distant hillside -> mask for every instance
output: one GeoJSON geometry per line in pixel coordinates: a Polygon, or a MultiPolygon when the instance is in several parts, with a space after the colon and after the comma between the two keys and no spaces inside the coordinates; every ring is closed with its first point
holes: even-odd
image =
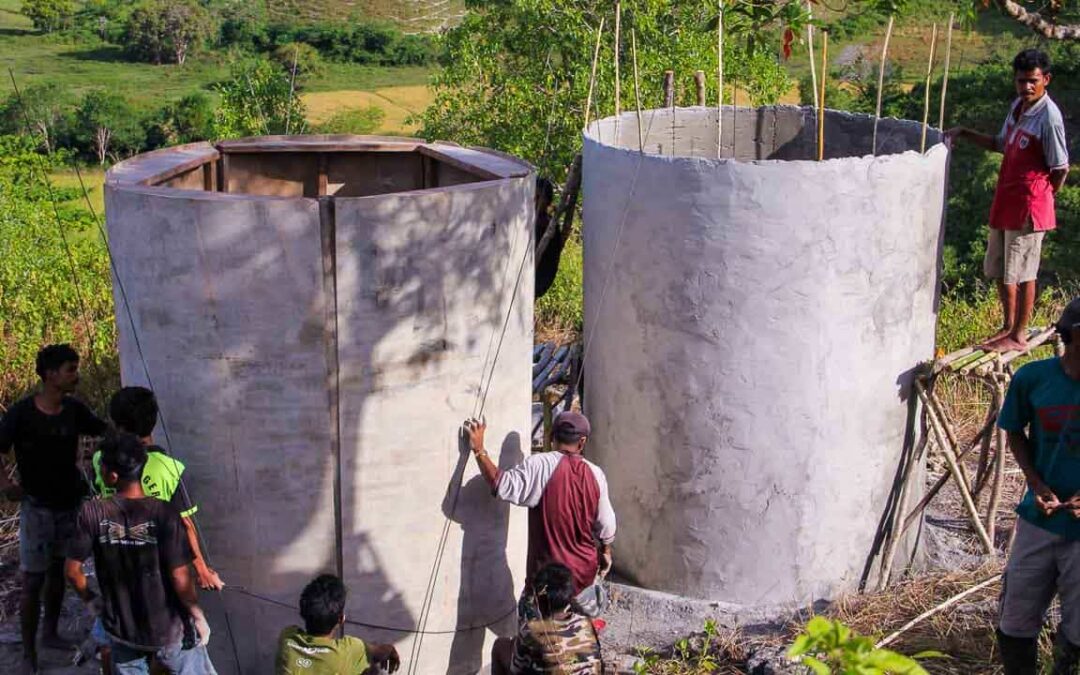
{"type": "Polygon", "coordinates": [[[454,24],[464,12],[464,0],[265,0],[271,17],[294,20],[298,18],[312,21],[337,19],[344,20],[354,17],[382,19],[396,23],[408,32],[416,32],[436,30],[454,24]]]}

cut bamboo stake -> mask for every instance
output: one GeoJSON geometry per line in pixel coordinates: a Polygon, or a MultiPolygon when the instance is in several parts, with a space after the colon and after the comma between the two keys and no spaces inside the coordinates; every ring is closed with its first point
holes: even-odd
{"type": "Polygon", "coordinates": [[[817,157],[818,161],[824,160],[824,127],[825,105],[825,87],[827,79],[827,63],[828,31],[823,31],[822,36],[822,69],[820,81],[820,97],[818,103],[818,153],[817,157]]]}
{"type": "Polygon", "coordinates": [[[973,594],[1001,580],[1002,575],[998,574],[984,581],[979,584],[952,597],[913,619],[896,631],[877,643],[875,647],[879,649],[888,646],[910,629],[931,616],[958,603],[973,594]]]}
{"type": "MultiPolygon", "coordinates": [[[[1000,503],[1005,468],[1007,448],[1006,439],[1006,432],[998,426],[995,431],[997,449],[995,463],[995,470],[986,519],[986,528],[991,541],[994,541],[997,511],[1000,503]]],[[[999,378],[995,384],[995,403],[999,408],[1003,405],[1006,389],[1002,378],[999,378]]],[[[998,371],[1000,374],[1004,367],[1002,364],[998,364],[998,371]]]]}
{"type": "Polygon", "coordinates": [[[993,552],[993,545],[984,528],[979,514],[966,484],[960,479],[961,473],[957,465],[957,461],[952,452],[944,433],[939,427],[932,410],[928,403],[929,397],[921,382],[917,380],[915,386],[920,399],[928,412],[929,425],[950,469],[962,498],[970,519],[987,553],[993,552]]]}
{"type": "Polygon", "coordinates": [[[873,126],[872,141],[872,155],[876,156],[877,145],[876,142],[877,138],[878,126],[881,116],[884,76],[887,59],[887,55],[888,47],[894,23],[894,17],[890,16],[887,26],[882,51],[879,73],[876,107],[876,112],[873,126]]]}
{"type": "Polygon", "coordinates": [[[929,58],[925,84],[924,110],[921,139],[921,152],[925,152],[928,122],[932,71],[935,55],[937,28],[936,22],[932,28],[932,33],[929,58]]]}
{"type": "Polygon", "coordinates": [[[644,148],[644,142],[642,118],[642,112],[639,75],[636,44],[636,30],[632,30],[631,37],[633,68],[635,97],[637,116],[637,124],[639,144],[639,152],[643,152],[644,148]]]}
{"type": "Polygon", "coordinates": [[[717,110],[718,114],[717,127],[718,131],[717,154],[718,159],[722,157],[722,140],[723,136],[722,132],[723,126],[722,104],[724,79],[723,66],[723,0],[718,0],[718,18],[717,41],[718,67],[718,97],[717,110]]]}
{"type": "Polygon", "coordinates": [[[699,70],[695,72],[694,76],[697,93],[697,105],[703,107],[706,105],[706,96],[705,73],[699,70]]]}
{"type": "Polygon", "coordinates": [[[596,77],[600,50],[602,33],[604,25],[604,17],[602,17],[598,26],[590,77],[586,105],[584,127],[587,130],[589,124],[596,77]]]}
{"type": "Polygon", "coordinates": [[[813,26],[812,22],[813,18],[811,0],[806,1],[809,20],[807,24],[807,39],[811,78],[812,89],[815,109],[819,107],[818,93],[818,86],[816,70],[814,47],[813,46],[813,26]]]}
{"type": "Polygon", "coordinates": [[[925,449],[925,445],[921,445],[916,451],[915,455],[910,460],[901,485],[901,489],[895,514],[892,519],[892,528],[885,546],[885,553],[882,559],[878,586],[879,590],[884,590],[888,585],[891,575],[892,567],[903,532],[896,529],[907,508],[907,504],[910,494],[910,485],[918,471],[916,469],[922,457],[922,453],[925,449]]]}
{"type": "Polygon", "coordinates": [[[616,122],[616,128],[618,127],[621,110],[621,89],[620,66],[621,36],[621,0],[616,0],[615,5],[614,58],[614,92],[615,102],[614,106],[616,122]]]}
{"type": "Polygon", "coordinates": [[[951,56],[951,50],[954,14],[950,12],[947,34],[945,60],[940,102],[938,125],[938,130],[944,130],[946,98],[951,56]]]}
{"type": "Polygon", "coordinates": [[[669,70],[664,72],[664,83],[665,105],[670,109],[671,117],[671,140],[670,155],[674,156],[675,152],[676,134],[675,79],[674,71],[669,70]]]}

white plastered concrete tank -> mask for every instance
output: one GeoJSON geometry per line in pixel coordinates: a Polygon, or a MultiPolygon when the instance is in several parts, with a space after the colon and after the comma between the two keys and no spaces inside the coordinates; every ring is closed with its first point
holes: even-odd
{"type": "MultiPolygon", "coordinates": [[[[811,109],[779,107],[730,109],[724,109],[722,159],[717,159],[717,111],[704,108],[648,111],[641,116],[642,154],[636,112],[598,121],[587,129],[584,148],[585,360],[585,407],[595,429],[589,450],[607,473],[620,528],[616,549],[616,571],[645,588],[751,608],[782,607],[830,597],[858,586],[891,496],[912,417],[907,394],[913,368],[933,356],[947,153],[938,132],[930,129],[927,152],[919,153],[921,125],[899,120],[880,121],[876,156],[871,156],[872,117],[828,111],[824,162],[816,159],[816,113],[811,109]]],[[[900,554],[912,555],[910,540],[900,554]]]]}
{"type": "Polygon", "coordinates": [[[219,673],[270,673],[279,630],[301,620],[295,610],[302,587],[319,572],[341,573],[350,591],[347,613],[347,632],[397,644],[407,669],[415,657],[418,673],[472,673],[481,667],[495,634],[512,632],[516,590],[522,585],[527,538],[525,513],[497,503],[458,440],[460,422],[477,411],[484,390],[491,448],[504,468],[529,453],[531,388],[533,173],[529,165],[494,152],[406,139],[359,137],[272,137],[166,149],[121,162],[108,173],[105,210],[115,267],[115,293],[123,382],[155,387],[165,424],[156,437],[183,461],[211,563],[235,590],[201,595],[213,625],[212,654],[219,673]],[[426,617],[426,634],[415,650],[411,631],[426,617]],[[493,357],[508,316],[499,359],[493,357]]]}

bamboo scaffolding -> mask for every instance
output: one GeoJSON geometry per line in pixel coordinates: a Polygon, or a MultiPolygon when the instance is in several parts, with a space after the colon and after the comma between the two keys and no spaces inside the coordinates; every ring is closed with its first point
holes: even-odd
{"type": "Polygon", "coordinates": [[[614,55],[614,110],[616,122],[616,138],[619,138],[617,133],[621,112],[621,88],[620,65],[621,39],[621,0],[615,0],[614,55]]]}
{"type": "Polygon", "coordinates": [[[924,111],[921,137],[920,152],[925,152],[928,123],[931,81],[936,46],[937,24],[933,23],[930,50],[925,86],[924,105],[924,111]]]}
{"type": "Polygon", "coordinates": [[[820,81],[820,97],[818,103],[818,132],[817,157],[818,161],[824,160],[824,134],[825,100],[825,89],[827,78],[827,65],[828,31],[823,31],[822,36],[822,69],[820,81]]]}
{"type": "Polygon", "coordinates": [[[717,122],[718,137],[717,144],[717,158],[722,158],[723,120],[723,114],[722,106],[724,78],[723,63],[723,0],[718,0],[717,54],[718,56],[718,83],[717,122]]]}
{"type": "Polygon", "coordinates": [[[636,108],[637,127],[639,144],[639,152],[644,152],[644,141],[642,117],[642,111],[637,53],[636,40],[636,30],[631,30],[631,46],[633,67],[634,85],[636,108]]]}
{"type": "Polygon", "coordinates": [[[939,113],[938,126],[939,131],[944,129],[947,87],[950,68],[954,13],[950,13],[948,23],[943,79],[941,92],[939,113]]]}
{"type": "Polygon", "coordinates": [[[894,23],[894,17],[890,15],[885,35],[879,69],[878,85],[875,117],[873,126],[872,139],[872,155],[876,157],[877,145],[877,138],[878,126],[881,116],[882,101],[885,69],[887,60],[887,53],[893,27],[894,23]]]}
{"type": "Polygon", "coordinates": [[[604,25],[604,17],[601,17],[597,30],[597,35],[595,44],[588,90],[584,120],[584,129],[587,130],[590,120],[591,111],[596,79],[602,33],[604,25]]]}
{"type": "Polygon", "coordinates": [[[815,60],[815,56],[813,44],[813,17],[811,0],[807,0],[806,4],[809,19],[807,23],[807,41],[811,78],[812,90],[814,98],[813,104],[816,110],[819,107],[818,90],[818,85],[815,60]]]}

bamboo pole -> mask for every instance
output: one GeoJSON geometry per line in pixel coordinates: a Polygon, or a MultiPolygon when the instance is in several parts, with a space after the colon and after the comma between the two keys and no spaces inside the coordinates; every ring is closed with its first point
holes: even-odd
{"type": "Polygon", "coordinates": [[[614,94],[615,100],[614,107],[616,122],[616,126],[618,126],[621,112],[621,89],[620,66],[621,36],[621,0],[615,0],[615,18],[614,41],[614,94]]]}
{"type": "MultiPolygon", "coordinates": [[[[995,430],[996,442],[997,447],[994,470],[994,474],[986,518],[986,530],[992,542],[994,540],[996,525],[996,517],[1001,498],[1002,489],[1005,472],[1006,455],[1007,451],[1006,432],[998,426],[995,430]]],[[[1003,403],[1006,391],[1003,380],[999,378],[996,383],[995,400],[999,408],[1003,403]]],[[[1004,367],[999,364],[999,370],[1004,367]]]]}
{"type": "Polygon", "coordinates": [[[966,509],[978,536],[987,552],[992,552],[994,548],[984,528],[979,514],[967,486],[960,478],[961,474],[958,468],[956,459],[953,455],[943,432],[938,426],[932,411],[927,404],[929,397],[921,382],[917,380],[915,386],[920,399],[929,412],[930,427],[954,478],[966,509]]]}
{"type": "Polygon", "coordinates": [[[946,98],[947,89],[951,57],[951,49],[953,29],[954,13],[950,13],[947,34],[945,60],[940,102],[938,125],[938,130],[944,130],[946,98]]]}
{"type": "Polygon", "coordinates": [[[604,25],[604,17],[601,17],[597,30],[597,35],[595,44],[586,104],[584,127],[587,130],[589,124],[597,71],[601,42],[601,38],[604,25]]]}
{"type": "Polygon", "coordinates": [[[706,95],[705,72],[700,70],[695,72],[694,77],[697,95],[697,105],[703,107],[706,105],[706,95]]]}
{"type": "Polygon", "coordinates": [[[1001,580],[1002,574],[997,574],[979,584],[952,597],[918,616],[887,637],[877,643],[875,647],[879,649],[886,647],[907,631],[927,618],[957,603],[975,593],[1001,580]]]}
{"type": "Polygon", "coordinates": [[[894,25],[894,17],[891,15],[888,22],[883,45],[879,72],[877,96],[876,107],[876,112],[873,126],[872,141],[872,155],[876,156],[877,145],[876,145],[878,126],[881,116],[884,76],[887,59],[887,53],[892,30],[894,25]]]}
{"type": "Polygon", "coordinates": [[[900,525],[907,508],[907,503],[910,496],[910,485],[917,473],[916,469],[925,446],[921,446],[910,460],[901,484],[901,489],[895,514],[891,520],[892,526],[890,533],[885,545],[885,553],[882,559],[878,584],[878,590],[884,590],[888,585],[894,560],[903,534],[903,530],[898,530],[896,525],[900,525]]]}
{"type": "Polygon", "coordinates": [[[824,160],[824,128],[825,106],[825,89],[827,78],[827,63],[828,31],[823,31],[822,36],[822,69],[820,81],[820,97],[818,103],[818,153],[817,157],[818,161],[824,160]]]}
{"type": "Polygon", "coordinates": [[[806,1],[809,20],[807,24],[807,40],[810,68],[812,88],[814,99],[814,105],[815,109],[819,107],[818,90],[818,84],[816,71],[815,56],[813,44],[813,26],[812,22],[813,18],[811,0],[806,1]]]}
{"type": "Polygon", "coordinates": [[[724,78],[723,65],[723,0],[718,0],[718,17],[717,40],[718,68],[718,97],[717,110],[718,114],[717,127],[718,131],[717,154],[718,159],[722,157],[723,121],[723,110],[722,106],[724,78]]]}
{"type": "Polygon", "coordinates": [[[639,75],[637,54],[636,41],[636,30],[632,30],[631,35],[631,41],[636,109],[637,125],[639,144],[639,152],[643,152],[644,148],[644,142],[642,118],[642,112],[639,75]]]}
{"type": "Polygon", "coordinates": [[[935,56],[937,29],[937,24],[933,23],[929,58],[925,84],[924,111],[921,138],[921,152],[925,152],[928,123],[930,95],[931,81],[933,65],[935,56]]]}

